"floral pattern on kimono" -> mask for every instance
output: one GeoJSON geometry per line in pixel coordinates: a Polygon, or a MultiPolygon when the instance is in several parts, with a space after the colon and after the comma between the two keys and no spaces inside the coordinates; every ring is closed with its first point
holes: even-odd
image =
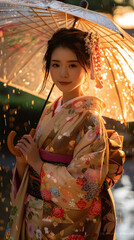
{"type": "MultiPolygon", "coordinates": [[[[119,136],[113,137],[112,133],[108,138],[103,119],[101,117],[103,111],[104,105],[98,98],[92,97],[86,97],[82,96],[71,100],[56,108],[56,102],[47,106],[41,117],[36,130],[35,140],[39,148],[42,148],[51,153],[72,156],[72,162],[67,166],[62,166],[58,164],[53,164],[46,162],[43,163],[40,176],[41,186],[40,190],[43,200],[35,198],[27,193],[24,200],[25,207],[23,223],[24,229],[20,234],[22,240],[26,240],[42,239],[71,240],[75,239],[80,240],[102,240],[100,239],[110,240],[114,239],[115,223],[116,222],[114,210],[114,206],[111,199],[109,187],[115,183],[122,173],[123,155],[118,154],[122,143],[119,140],[119,136]],[[118,164],[112,159],[120,155],[118,168],[115,167],[113,172],[112,167],[118,164]],[[110,142],[113,149],[109,151],[109,146],[110,142]],[[115,149],[114,142],[116,146],[116,152],[115,156],[113,150],[115,149]],[[107,207],[105,210],[105,204],[107,207]],[[110,153],[110,162],[109,160],[110,153]]],[[[16,189],[13,192],[13,198],[16,198],[18,187],[16,183],[17,179],[15,178],[16,170],[14,176],[13,185],[16,189]]],[[[5,238],[14,240],[10,234],[11,229],[10,227],[5,238]]],[[[17,214],[18,210],[14,213],[17,214]]]]}
{"type": "MultiPolygon", "coordinates": [[[[100,115],[102,104],[99,99],[97,99],[90,97],[81,97],[64,104],[59,113],[54,114],[55,121],[52,130],[50,129],[50,134],[44,139],[41,134],[37,139],[38,145],[44,147],[44,149],[52,153],[72,155],[74,157],[68,167],[60,166],[48,163],[44,163],[41,172],[41,193],[44,200],[44,204],[49,201],[50,205],[49,210],[44,209],[44,225],[47,226],[47,232],[43,232],[45,236],[49,237],[53,236],[53,239],[65,239],[69,236],[78,235],[85,237],[89,236],[90,233],[85,233],[84,227],[86,220],[96,224],[97,233],[93,233],[96,240],[97,238],[101,224],[101,188],[108,170],[108,154],[106,133],[103,121],[100,115]]],[[[38,136],[38,129],[42,129],[42,133],[45,125],[43,121],[53,111],[52,105],[41,122],[40,122],[36,132],[38,136]]]]}

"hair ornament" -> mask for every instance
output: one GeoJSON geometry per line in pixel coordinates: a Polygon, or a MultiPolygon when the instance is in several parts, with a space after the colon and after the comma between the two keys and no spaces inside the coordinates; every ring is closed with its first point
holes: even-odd
{"type": "Polygon", "coordinates": [[[89,31],[87,35],[84,39],[85,43],[85,48],[86,52],[90,55],[90,69],[91,67],[90,76],[91,80],[95,80],[96,82],[96,87],[98,88],[102,88],[103,86],[102,78],[101,73],[101,48],[98,34],[97,32],[95,33],[91,32],[90,34],[89,31]]]}

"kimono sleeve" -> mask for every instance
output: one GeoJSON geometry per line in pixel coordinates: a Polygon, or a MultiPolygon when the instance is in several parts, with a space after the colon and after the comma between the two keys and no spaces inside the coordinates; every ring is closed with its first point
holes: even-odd
{"type": "Polygon", "coordinates": [[[107,166],[108,156],[106,149],[107,140],[106,135],[106,131],[100,116],[95,116],[91,115],[84,123],[83,130],[84,128],[84,133],[82,137],[77,144],[74,150],[73,158],[71,162],[68,167],[53,165],[54,164],[45,163],[42,165],[41,174],[41,193],[44,200],[51,200],[58,205],[62,207],[75,209],[76,210],[82,209],[90,207],[94,198],[99,195],[99,191],[104,181],[108,170],[107,166]]]}

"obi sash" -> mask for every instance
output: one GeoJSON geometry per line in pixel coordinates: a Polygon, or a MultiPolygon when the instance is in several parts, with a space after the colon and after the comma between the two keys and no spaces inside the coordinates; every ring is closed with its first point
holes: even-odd
{"type": "MultiPolygon", "coordinates": [[[[52,153],[48,152],[41,148],[39,150],[40,156],[43,162],[47,162],[52,164],[56,164],[62,166],[68,166],[70,163],[73,157],[72,156],[57,154],[52,153]]],[[[37,173],[30,165],[29,167],[29,174],[28,189],[28,193],[33,196],[37,198],[42,199],[42,197],[40,191],[40,177],[37,173]]]]}

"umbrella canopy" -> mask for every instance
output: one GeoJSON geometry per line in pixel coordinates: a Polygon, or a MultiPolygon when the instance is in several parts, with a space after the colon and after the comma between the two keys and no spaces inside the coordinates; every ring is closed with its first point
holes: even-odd
{"type": "MultiPolygon", "coordinates": [[[[120,121],[134,121],[134,99],[133,95],[134,91],[134,39],[130,36],[105,16],[99,13],[68,4],[66,4],[56,1],[33,1],[19,0],[14,1],[6,0],[4,1],[0,1],[0,36],[1,40],[0,65],[0,81],[4,82],[6,85],[10,85],[45,99],[50,91],[52,84],[52,80],[50,76],[49,77],[46,87],[43,92],[39,94],[43,79],[42,64],[42,60],[46,50],[47,42],[55,31],[63,27],[68,28],[72,27],[76,18],[77,20],[75,27],[84,31],[98,33],[100,38],[102,53],[102,70],[103,88],[99,89],[95,87],[95,82],[88,79],[83,88],[86,95],[92,95],[100,98],[105,102],[107,107],[103,115],[120,121]]],[[[52,101],[62,94],[55,86],[49,100],[52,101]]]]}

